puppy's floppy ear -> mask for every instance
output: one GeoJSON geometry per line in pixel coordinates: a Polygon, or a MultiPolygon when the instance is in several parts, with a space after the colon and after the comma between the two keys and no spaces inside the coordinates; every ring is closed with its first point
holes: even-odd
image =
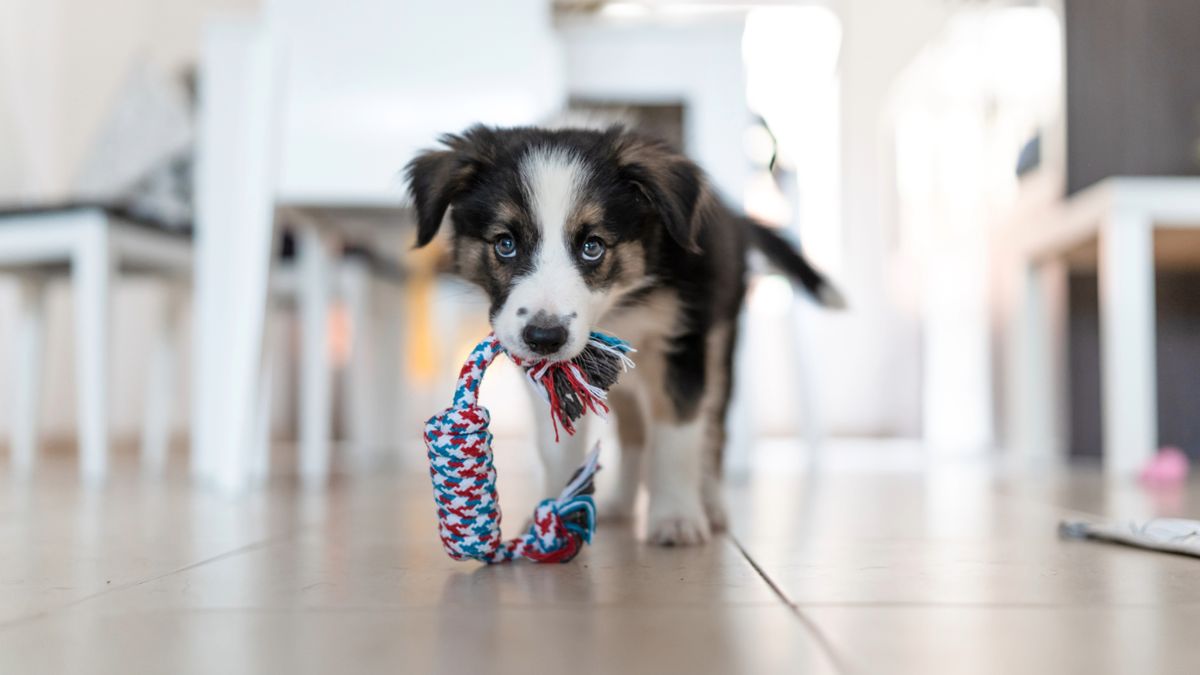
{"type": "Polygon", "coordinates": [[[609,130],[621,176],[634,185],[657,213],[671,237],[686,250],[695,253],[701,252],[697,239],[701,222],[707,188],[703,174],[695,164],[674,150],[664,142],[629,134],[619,127],[609,130]]]}
{"type": "Polygon", "coordinates": [[[492,157],[493,131],[481,125],[476,125],[460,135],[450,134],[440,137],[439,142],[448,149],[424,151],[409,163],[405,169],[409,193],[415,205],[417,213],[417,236],[416,247],[423,247],[433,239],[439,229],[445,214],[453,199],[467,187],[478,172],[492,157]]]}

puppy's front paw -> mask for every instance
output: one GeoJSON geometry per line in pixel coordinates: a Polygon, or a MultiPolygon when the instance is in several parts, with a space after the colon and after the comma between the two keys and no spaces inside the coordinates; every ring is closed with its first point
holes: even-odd
{"type": "Polygon", "coordinates": [[[695,504],[683,505],[675,503],[652,503],[648,519],[648,540],[654,544],[664,546],[691,546],[701,544],[709,540],[711,533],[709,522],[700,503],[697,499],[695,504]]]}

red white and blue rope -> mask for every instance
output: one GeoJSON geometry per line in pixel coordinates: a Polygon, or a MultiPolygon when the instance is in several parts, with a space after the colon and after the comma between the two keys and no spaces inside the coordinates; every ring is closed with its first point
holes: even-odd
{"type": "MultiPolygon", "coordinates": [[[[456,560],[474,559],[493,564],[522,557],[538,562],[566,562],[575,556],[585,543],[590,543],[595,527],[595,506],[590,494],[593,476],[598,469],[598,444],[570,483],[557,498],[543,500],[536,508],[530,529],[518,538],[502,541],[500,533],[501,512],[498,501],[488,410],[478,404],[479,386],[486,369],[504,349],[492,334],[477,345],[461,369],[451,407],[427,420],[424,433],[438,513],[440,536],[446,553],[456,560]]],[[[606,392],[590,385],[581,370],[574,363],[529,364],[513,358],[546,396],[555,422],[556,437],[559,423],[570,434],[575,430],[565,415],[559,416],[552,379],[554,369],[562,369],[585,409],[600,414],[607,413],[606,392]]],[[[625,364],[628,345],[610,336],[593,334],[591,344],[620,355],[625,364]]]]}

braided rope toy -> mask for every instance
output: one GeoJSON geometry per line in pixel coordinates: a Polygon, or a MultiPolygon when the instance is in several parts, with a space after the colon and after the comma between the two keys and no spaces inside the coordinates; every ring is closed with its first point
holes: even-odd
{"type": "MultiPolygon", "coordinates": [[[[428,420],[424,429],[443,548],[452,559],[499,563],[522,557],[538,562],[568,562],[590,541],[595,528],[594,475],[598,468],[598,443],[558,497],[539,502],[527,533],[504,542],[500,535],[500,516],[488,410],[477,403],[482,375],[499,353],[507,353],[494,335],[489,335],[473,349],[461,370],[451,406],[428,420]]],[[[572,360],[557,362],[529,362],[509,354],[549,405],[557,441],[560,427],[569,434],[575,434],[574,422],[589,411],[603,417],[608,413],[607,391],[634,362],[626,355],[634,350],[625,342],[600,333],[592,333],[584,351],[572,360]]]]}

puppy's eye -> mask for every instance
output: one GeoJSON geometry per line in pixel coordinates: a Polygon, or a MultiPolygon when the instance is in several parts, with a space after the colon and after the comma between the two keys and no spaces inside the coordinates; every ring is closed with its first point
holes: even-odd
{"type": "Polygon", "coordinates": [[[510,259],[515,257],[517,253],[517,247],[515,241],[511,236],[505,235],[496,240],[494,247],[497,254],[500,258],[510,259]]]}
{"type": "Polygon", "coordinates": [[[595,237],[591,237],[584,242],[581,251],[581,257],[586,261],[591,262],[595,262],[601,259],[606,251],[606,247],[603,241],[595,237]]]}

